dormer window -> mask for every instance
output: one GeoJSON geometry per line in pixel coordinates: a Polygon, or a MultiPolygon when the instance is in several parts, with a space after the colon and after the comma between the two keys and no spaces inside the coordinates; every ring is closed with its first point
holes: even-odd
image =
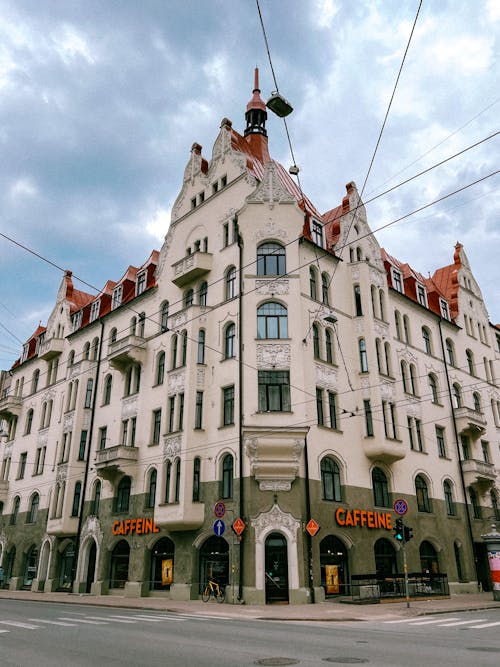
{"type": "Polygon", "coordinates": [[[220,180],[221,188],[222,188],[226,187],[227,183],[227,175],[223,175],[220,180]]]}
{"type": "Polygon", "coordinates": [[[393,267],[391,268],[392,280],[392,284],[394,289],[404,295],[404,289],[403,284],[402,273],[398,270],[393,267]]]}
{"type": "Polygon", "coordinates": [[[416,283],[416,291],[417,299],[420,305],[427,307],[427,297],[425,288],[422,284],[418,283],[416,283]]]}
{"type": "Polygon", "coordinates": [[[111,305],[112,310],[117,308],[121,305],[122,301],[123,287],[124,286],[120,285],[113,290],[112,297],[112,307],[111,305]]]}
{"type": "Polygon", "coordinates": [[[22,354],[21,363],[25,361],[27,358],[29,350],[29,344],[24,344],[23,346],[23,350],[22,354]]]}
{"type": "Polygon", "coordinates": [[[439,304],[440,302],[440,307],[441,315],[444,319],[449,320],[450,320],[449,308],[448,303],[447,301],[441,298],[440,297],[439,304]]]}
{"type": "Polygon", "coordinates": [[[212,194],[216,194],[218,191],[218,182],[216,182],[212,184],[212,194]]]}
{"type": "Polygon", "coordinates": [[[196,206],[196,197],[195,197],[191,199],[191,209],[194,209],[196,206]]]}
{"type": "Polygon", "coordinates": [[[143,293],[145,289],[146,285],[146,272],[144,271],[137,275],[136,292],[137,296],[143,293]]]}
{"type": "Polygon", "coordinates": [[[198,203],[201,204],[204,202],[205,198],[205,194],[203,191],[199,193],[198,198],[198,203]]]}
{"type": "Polygon", "coordinates": [[[96,300],[91,304],[90,317],[90,322],[94,322],[99,316],[100,308],[100,300],[96,300]]]}
{"type": "Polygon", "coordinates": [[[72,330],[73,332],[79,329],[81,325],[83,312],[84,311],[80,310],[73,315],[71,319],[72,323],[72,330]]]}
{"type": "Polygon", "coordinates": [[[313,220],[312,222],[311,233],[312,239],[315,244],[321,247],[324,247],[323,238],[323,228],[320,222],[313,220]]]}

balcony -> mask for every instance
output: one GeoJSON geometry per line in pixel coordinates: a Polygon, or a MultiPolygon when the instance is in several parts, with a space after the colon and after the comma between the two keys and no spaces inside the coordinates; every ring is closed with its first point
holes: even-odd
{"type": "Polygon", "coordinates": [[[21,412],[22,404],[22,397],[20,396],[8,395],[0,399],[0,418],[9,420],[13,417],[19,417],[21,412]]]}
{"type": "Polygon", "coordinates": [[[144,363],[146,354],[146,341],[144,338],[131,334],[123,338],[110,344],[108,348],[108,360],[111,366],[121,371],[128,366],[135,363],[144,363]]]}
{"type": "Polygon", "coordinates": [[[0,502],[4,503],[5,504],[7,502],[9,486],[9,481],[5,480],[0,480],[0,502]]]}
{"type": "Polygon", "coordinates": [[[94,465],[98,475],[102,478],[112,482],[117,478],[130,471],[130,468],[135,466],[137,462],[139,450],[135,447],[117,445],[97,451],[94,465]]]}
{"type": "Polygon", "coordinates": [[[60,355],[63,351],[64,347],[64,338],[55,338],[56,337],[44,341],[41,345],[38,353],[38,357],[47,361],[49,361],[55,357],[60,355]]]}
{"type": "Polygon", "coordinates": [[[406,448],[400,441],[394,440],[383,440],[381,441],[375,438],[365,438],[363,441],[364,452],[366,457],[373,461],[380,461],[384,463],[389,464],[402,459],[406,456],[406,448]]]}
{"type": "Polygon", "coordinates": [[[61,536],[73,536],[77,534],[78,528],[78,517],[62,516],[58,518],[49,518],[47,522],[47,527],[46,531],[48,535],[61,536]]]}
{"type": "Polygon", "coordinates": [[[198,279],[212,269],[212,261],[213,255],[210,253],[197,252],[188,255],[181,260],[173,264],[172,267],[174,276],[171,281],[177,286],[181,287],[188,283],[198,279]]]}
{"type": "Polygon", "coordinates": [[[461,461],[464,478],[464,482],[466,486],[472,486],[478,489],[480,493],[484,493],[495,484],[497,477],[494,464],[472,459],[470,459],[461,461]]]}
{"type": "Polygon", "coordinates": [[[205,505],[201,502],[195,503],[189,502],[184,504],[179,503],[163,504],[155,508],[154,515],[154,520],[157,526],[162,527],[170,531],[184,531],[196,529],[202,526],[204,522],[205,510],[205,505]]]}
{"type": "Polygon", "coordinates": [[[466,406],[462,406],[454,409],[454,413],[458,432],[470,436],[473,440],[478,438],[485,432],[487,424],[484,414],[466,406]]]}

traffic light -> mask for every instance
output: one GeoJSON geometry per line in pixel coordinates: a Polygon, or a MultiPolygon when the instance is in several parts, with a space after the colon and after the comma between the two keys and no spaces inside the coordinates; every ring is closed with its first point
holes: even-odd
{"type": "Polygon", "coordinates": [[[404,527],[404,539],[406,543],[410,541],[413,537],[413,530],[411,527],[405,526],[404,527]]]}
{"type": "Polygon", "coordinates": [[[394,537],[397,541],[402,542],[404,539],[404,532],[403,521],[401,518],[397,518],[395,523],[394,532],[394,537]]]}

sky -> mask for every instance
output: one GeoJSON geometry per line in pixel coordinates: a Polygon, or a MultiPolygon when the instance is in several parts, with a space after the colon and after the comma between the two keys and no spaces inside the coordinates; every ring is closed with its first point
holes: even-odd
{"type": "MultiPolygon", "coordinates": [[[[208,160],[223,116],[231,119],[236,130],[244,132],[244,111],[252,92],[254,66],[260,68],[260,86],[265,100],[275,88],[255,0],[28,0],[0,0],[0,232],[101,290],[107,280],[119,280],[129,265],[141,266],[153,248],[160,249],[193,142],[200,143],[208,160]]],[[[287,122],[303,190],[321,212],[339,205],[350,180],[362,191],[419,5],[418,0],[259,0],[279,90],[295,107],[287,122]]],[[[363,194],[365,201],[499,131],[500,105],[499,59],[500,45],[500,3],[496,0],[424,0],[397,88],[363,194]]],[[[461,241],[481,288],[492,323],[500,323],[500,183],[499,164],[499,135],[367,204],[368,221],[373,231],[479,179],[484,180],[375,234],[379,242],[391,254],[426,275],[452,262],[455,242],[461,241]]],[[[45,324],[54,304],[63,272],[0,235],[0,368],[9,368],[39,323],[45,324]]],[[[283,121],[270,113],[267,125],[271,156],[287,167],[292,163],[283,121]]],[[[75,280],[75,287],[91,293],[91,288],[75,280]]]]}

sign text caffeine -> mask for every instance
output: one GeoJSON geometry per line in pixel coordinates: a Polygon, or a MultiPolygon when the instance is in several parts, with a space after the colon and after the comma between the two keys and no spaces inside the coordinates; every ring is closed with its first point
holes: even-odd
{"type": "Polygon", "coordinates": [[[360,526],[370,528],[384,528],[388,530],[392,530],[391,513],[377,513],[379,512],[356,509],[351,510],[343,508],[338,508],[335,513],[335,518],[338,525],[343,526],[360,526]]]}
{"type": "Polygon", "coordinates": [[[121,521],[114,521],[112,525],[112,535],[118,535],[138,534],[157,533],[161,531],[156,525],[152,519],[140,518],[135,519],[128,519],[121,521]]]}

